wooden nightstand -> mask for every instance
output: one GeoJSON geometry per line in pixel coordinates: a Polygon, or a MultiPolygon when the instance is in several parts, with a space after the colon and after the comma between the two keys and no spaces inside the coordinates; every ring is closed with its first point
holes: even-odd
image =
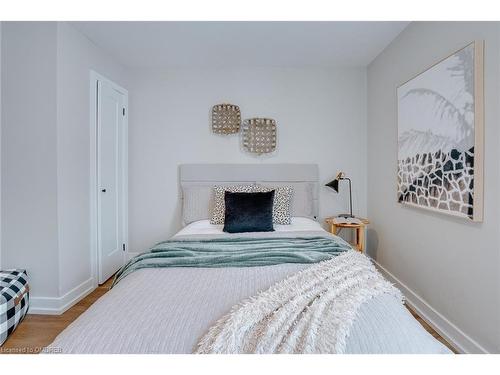
{"type": "Polygon", "coordinates": [[[341,217],[330,217],[325,220],[329,227],[331,233],[335,235],[338,233],[339,229],[343,228],[354,229],[355,231],[355,243],[351,245],[360,252],[364,252],[365,248],[365,227],[370,223],[368,219],[362,218],[350,218],[346,219],[341,217]]]}

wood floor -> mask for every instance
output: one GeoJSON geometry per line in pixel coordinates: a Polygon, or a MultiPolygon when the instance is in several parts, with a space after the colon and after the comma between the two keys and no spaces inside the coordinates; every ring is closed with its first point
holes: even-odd
{"type": "MultiPolygon", "coordinates": [[[[108,291],[113,278],[109,280],[64,313],[58,316],[29,314],[17,328],[0,349],[0,354],[12,353],[10,354],[38,353],[44,347],[49,345],[61,331],[62,331],[73,321],[94,303],[94,302],[108,291]]],[[[458,352],[415,312],[407,306],[408,309],[418,322],[434,337],[445,345],[456,354],[458,352]]]]}
{"type": "Polygon", "coordinates": [[[405,305],[410,312],[413,316],[425,329],[428,332],[435,338],[450,349],[453,353],[458,354],[458,351],[449,343],[441,336],[424,320],[413,310],[407,305],[405,305]]]}
{"type": "Polygon", "coordinates": [[[113,279],[111,278],[61,315],[44,315],[28,314],[0,349],[0,354],[4,354],[8,353],[12,354],[39,353],[43,347],[48,346],[56,337],[61,332],[80,315],[86,310],[98,299],[108,291],[113,279]]]}

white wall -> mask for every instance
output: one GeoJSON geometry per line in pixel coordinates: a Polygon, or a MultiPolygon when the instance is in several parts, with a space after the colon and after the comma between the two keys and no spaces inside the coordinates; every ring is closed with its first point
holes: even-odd
{"type": "Polygon", "coordinates": [[[2,83],[1,85],[2,70],[1,65],[2,67],[2,23],[0,20],[0,269],[2,269],[2,230],[1,219],[2,215],[1,214],[2,210],[1,201],[2,201],[1,196],[2,177],[1,168],[1,140],[2,128],[1,124],[2,120],[2,115],[1,117],[2,109],[1,91],[2,83]]]}
{"type": "Polygon", "coordinates": [[[412,24],[372,62],[368,69],[368,213],[372,223],[368,241],[368,250],[383,267],[415,293],[412,298],[441,325],[462,349],[475,352],[479,351],[500,352],[500,208],[498,198],[500,187],[500,168],[498,162],[500,158],[499,69],[499,23],[442,22],[430,23],[417,22],[412,24]],[[427,211],[405,207],[396,203],[397,118],[396,87],[442,58],[476,39],[485,39],[485,169],[484,222],[478,224],[427,211]]]}
{"type": "MultiPolygon", "coordinates": [[[[319,165],[321,182],[328,182],[341,169],[353,178],[355,214],[365,215],[366,211],[366,74],[365,68],[339,69],[289,69],[277,68],[227,69],[179,69],[160,72],[138,71],[134,73],[130,96],[129,139],[129,229],[130,251],[135,252],[143,251],[156,242],[167,238],[181,227],[178,185],[178,165],[184,163],[315,163],[319,165]],[[278,151],[273,157],[257,158],[240,151],[238,136],[223,137],[212,134],[210,128],[210,111],[213,104],[228,102],[240,105],[243,117],[266,116],[276,119],[278,124],[278,151]]],[[[321,218],[348,210],[348,190],[346,185],[340,195],[321,187],[321,218]]]]}
{"type": "Polygon", "coordinates": [[[27,269],[32,283],[32,295],[57,296],[58,287],[57,188],[56,111],[56,53],[57,45],[56,40],[57,28],[55,23],[45,22],[34,23],[16,22],[4,22],[2,29],[2,187],[2,266],[7,268],[16,267],[27,269]]]}
{"type": "Polygon", "coordinates": [[[125,70],[69,24],[52,22],[4,22],[2,33],[2,169],[2,267],[27,268],[31,286],[31,312],[59,313],[92,289],[96,281],[92,279],[90,233],[90,69],[94,70],[125,86],[125,70]]]}
{"type": "MultiPolygon", "coordinates": [[[[157,72],[135,71],[131,88],[130,131],[130,234],[132,251],[142,251],[157,241],[168,237],[180,227],[180,211],[177,188],[177,168],[180,163],[201,162],[291,162],[319,164],[322,182],[326,182],[342,169],[354,179],[355,212],[364,215],[366,211],[366,69],[256,69],[180,70],[157,72]],[[231,101],[241,105],[244,117],[269,116],[278,120],[279,132],[278,152],[272,157],[258,159],[240,152],[238,137],[227,138],[211,134],[209,124],[210,106],[221,101],[231,101]]],[[[2,266],[27,268],[32,286],[32,311],[57,312],[91,289],[90,217],[89,108],[89,70],[94,70],[128,89],[128,72],[67,23],[5,23],[3,32],[2,99],[2,204],[2,266]]],[[[347,210],[347,188],[338,196],[323,187],[321,217],[347,210]]]]}
{"type": "Polygon", "coordinates": [[[126,74],[125,70],[72,26],[64,22],[59,22],[57,38],[57,140],[58,162],[58,190],[59,250],[60,277],[59,288],[60,296],[88,281],[91,277],[90,238],[90,115],[89,91],[90,70],[94,70],[122,86],[126,87],[126,74]]]}

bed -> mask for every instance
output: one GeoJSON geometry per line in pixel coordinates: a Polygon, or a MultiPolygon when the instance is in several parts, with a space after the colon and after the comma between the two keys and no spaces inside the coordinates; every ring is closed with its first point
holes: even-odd
{"type": "MultiPolygon", "coordinates": [[[[282,343],[270,346],[256,344],[264,332],[252,332],[252,343],[215,350],[199,350],[203,343],[213,339],[209,334],[219,333],[225,317],[243,307],[252,309],[255,302],[278,285],[286,286],[285,281],[291,282],[330,261],[305,263],[275,260],[271,263],[256,263],[251,266],[222,266],[216,262],[201,266],[189,264],[165,267],[157,265],[134,269],[120,278],[119,282],[59,335],[50,346],[60,348],[61,353],[191,353],[195,352],[262,353],[288,352],[347,353],[451,353],[448,349],[425,331],[404,307],[396,294],[380,293],[364,300],[352,315],[350,323],[343,326],[344,332],[338,346],[320,346],[309,346],[303,343],[286,347],[282,343]]],[[[343,246],[341,240],[327,233],[316,220],[318,213],[318,170],[316,165],[300,165],[294,164],[229,165],[184,165],[180,167],[180,187],[182,192],[183,220],[186,224],[168,243],[185,243],[189,245],[195,241],[223,241],[228,244],[234,241],[298,241],[307,245],[310,241],[332,241],[343,246]],[[249,182],[275,185],[293,185],[296,193],[292,207],[293,218],[290,225],[275,225],[275,232],[258,234],[227,234],[222,231],[222,225],[210,224],[209,213],[213,204],[210,192],[214,184],[236,184],[249,182]]],[[[361,262],[369,263],[366,257],[350,249],[346,254],[350,254],[361,262]]],[[[315,320],[321,323],[326,314],[316,316],[315,320]]],[[[317,330],[309,339],[318,341],[317,330]]],[[[343,321],[336,316],[334,320],[342,327],[343,321]]],[[[314,329],[307,326],[301,332],[308,332],[314,329]]],[[[267,335],[274,340],[277,333],[267,335]]],[[[167,250],[161,254],[171,254],[167,250]]],[[[230,329],[229,336],[234,336],[230,329]]]]}

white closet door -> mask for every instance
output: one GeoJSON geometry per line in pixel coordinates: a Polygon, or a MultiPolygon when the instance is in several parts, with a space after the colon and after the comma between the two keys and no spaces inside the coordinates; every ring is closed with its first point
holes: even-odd
{"type": "Polygon", "coordinates": [[[124,236],[123,213],[124,208],[123,191],[124,126],[125,106],[125,96],[114,88],[110,83],[103,81],[98,81],[97,90],[97,172],[98,236],[98,252],[99,284],[103,283],[109,278],[124,264],[124,236]]]}

